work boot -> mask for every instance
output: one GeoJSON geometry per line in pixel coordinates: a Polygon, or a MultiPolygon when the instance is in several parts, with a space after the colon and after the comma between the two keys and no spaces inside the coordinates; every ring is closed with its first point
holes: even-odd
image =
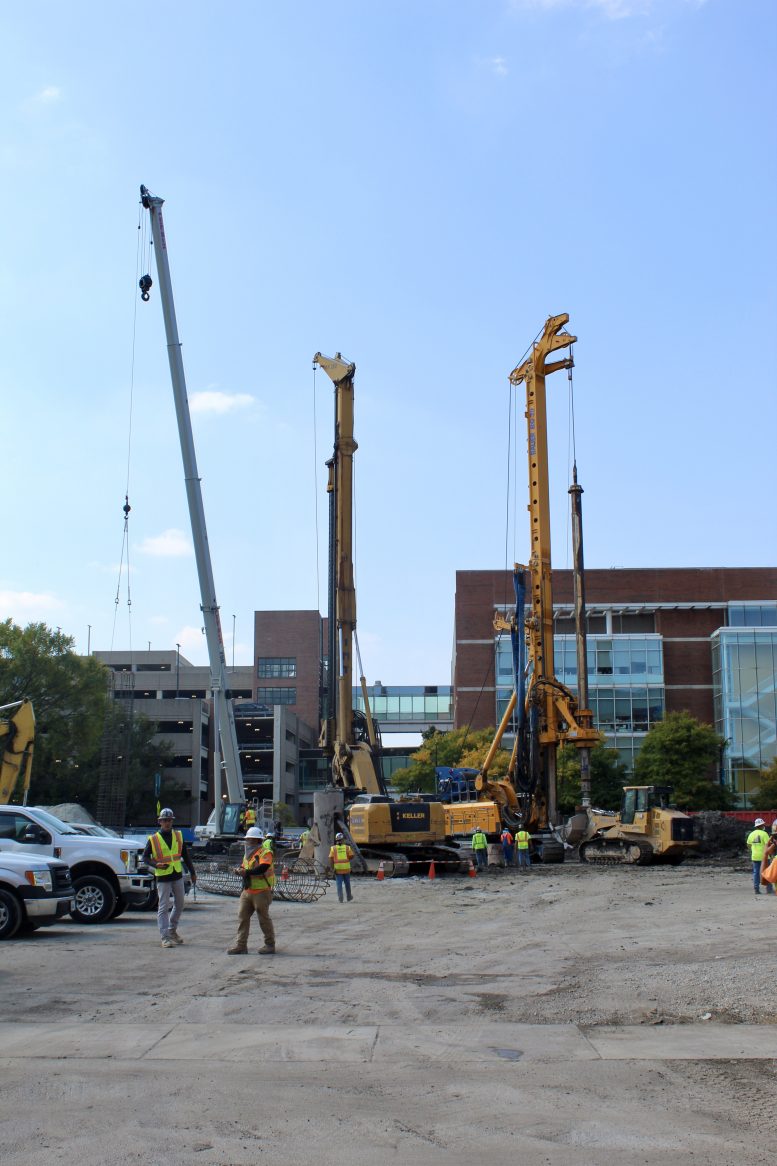
{"type": "Polygon", "coordinates": [[[239,954],[247,954],[247,948],[234,945],[227,950],[226,954],[234,955],[239,954]]]}
{"type": "Polygon", "coordinates": [[[262,948],[258,949],[258,954],[275,954],[275,944],[271,945],[265,944],[262,948]]]}
{"type": "Polygon", "coordinates": [[[756,895],[760,894],[760,889],[758,888],[754,888],[754,892],[756,895]]]}
{"type": "Polygon", "coordinates": [[[172,948],[176,945],[170,938],[164,937],[161,942],[161,948],[172,948]]]}
{"type": "Polygon", "coordinates": [[[184,940],[179,935],[176,931],[172,931],[169,937],[175,945],[180,945],[184,944],[184,940]]]}
{"type": "Polygon", "coordinates": [[[347,901],[349,902],[353,901],[353,897],[354,896],[350,895],[347,897],[347,901]]]}

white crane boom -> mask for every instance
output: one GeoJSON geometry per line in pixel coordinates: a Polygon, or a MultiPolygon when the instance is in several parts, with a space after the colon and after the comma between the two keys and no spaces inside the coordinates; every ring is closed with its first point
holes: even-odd
{"type": "MultiPolygon", "coordinates": [[[[232,702],[227,695],[229,689],[223,641],[208,541],[200,479],[198,475],[180,340],[178,334],[162,210],[164,199],[151,195],[145,186],[140,186],[142,204],[149,211],[164,319],[171,376],[184,469],[185,481],[201,596],[201,602],[211,677],[211,688],[216,724],[216,751],[214,763],[215,804],[218,810],[221,800],[221,756],[226,777],[228,797],[231,803],[245,803],[245,795],[239,755],[232,702]]],[[[148,298],[149,281],[144,285],[145,276],[141,283],[144,298],[148,298]]]]}

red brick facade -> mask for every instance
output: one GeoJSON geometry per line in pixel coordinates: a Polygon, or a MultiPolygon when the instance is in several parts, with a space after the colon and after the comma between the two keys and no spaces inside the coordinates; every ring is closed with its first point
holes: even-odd
{"type": "MultiPolygon", "coordinates": [[[[710,635],[727,621],[723,605],[740,601],[774,602],[777,597],[777,568],[675,568],[587,570],[585,580],[588,611],[600,606],[656,605],[655,631],[663,637],[666,711],[687,710],[703,721],[713,723],[712,665],[710,635]]],[[[495,607],[514,603],[511,571],[457,571],[455,609],[454,726],[488,727],[495,720],[493,615],[495,607]]],[[[554,604],[573,604],[572,571],[560,570],[552,573],[554,604]]]]}
{"type": "Polygon", "coordinates": [[[307,724],[317,729],[319,723],[319,703],[320,665],[326,621],[322,620],[318,612],[311,610],[290,611],[255,611],[254,648],[254,692],[262,688],[292,688],[296,690],[296,701],[288,706],[307,724]],[[296,676],[288,678],[271,678],[258,676],[258,663],[260,658],[293,658],[296,662],[296,676]]]}

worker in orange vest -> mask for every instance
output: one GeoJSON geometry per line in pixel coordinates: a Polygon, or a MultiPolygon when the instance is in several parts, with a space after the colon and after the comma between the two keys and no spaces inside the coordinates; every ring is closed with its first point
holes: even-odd
{"type": "Polygon", "coordinates": [[[512,867],[514,864],[514,840],[512,834],[506,825],[505,826],[500,837],[502,848],[505,867],[512,867]]]}

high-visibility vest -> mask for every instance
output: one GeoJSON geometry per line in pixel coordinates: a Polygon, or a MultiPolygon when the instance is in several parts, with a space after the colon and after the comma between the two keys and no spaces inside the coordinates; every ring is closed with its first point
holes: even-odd
{"type": "Polygon", "coordinates": [[[267,890],[272,890],[275,882],[275,875],[272,861],[263,873],[257,873],[257,869],[267,858],[267,850],[254,851],[249,858],[244,857],[241,864],[244,871],[248,874],[247,885],[244,889],[250,893],[257,893],[267,890]]]}
{"type": "Polygon", "coordinates": [[[473,835],[472,842],[472,848],[476,850],[482,849],[486,849],[488,845],[486,836],[482,831],[478,831],[473,835]]]}
{"type": "Polygon", "coordinates": [[[246,808],[244,815],[244,822],[246,827],[249,828],[255,825],[256,821],[256,812],[250,808],[246,808]]]}
{"type": "Polygon", "coordinates": [[[516,831],[516,840],[518,849],[529,849],[530,833],[524,830],[516,831]]]}
{"type": "Polygon", "coordinates": [[[172,846],[168,846],[160,831],[150,837],[150,845],[153,857],[157,865],[154,872],[156,877],[182,872],[182,860],[183,841],[182,832],[173,829],[172,836],[172,846]]]}
{"type": "Polygon", "coordinates": [[[336,844],[331,847],[329,854],[330,861],[332,862],[335,873],[343,874],[350,873],[351,867],[348,845],[336,844]]]}
{"type": "Polygon", "coordinates": [[[266,838],[263,844],[261,849],[264,854],[269,852],[272,856],[273,850],[273,840],[270,838],[266,838]]]}
{"type": "Polygon", "coordinates": [[[751,860],[754,862],[763,860],[766,847],[770,840],[768,835],[765,830],[758,828],[750,833],[747,838],[746,843],[751,849],[751,860]]]}
{"type": "Polygon", "coordinates": [[[513,844],[513,837],[509,830],[504,830],[501,836],[501,841],[503,845],[509,846],[513,844]]]}
{"type": "Polygon", "coordinates": [[[300,836],[299,842],[301,847],[305,845],[308,839],[309,835],[309,830],[303,830],[300,836]]]}

